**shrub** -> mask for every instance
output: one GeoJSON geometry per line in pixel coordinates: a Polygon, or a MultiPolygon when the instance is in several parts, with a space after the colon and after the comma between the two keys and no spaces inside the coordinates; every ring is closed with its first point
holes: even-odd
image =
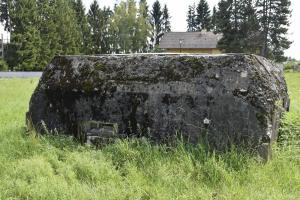
{"type": "Polygon", "coordinates": [[[300,62],[294,61],[290,61],[284,64],[284,70],[287,71],[292,71],[295,65],[300,64],[300,62]]]}
{"type": "Polygon", "coordinates": [[[8,66],[5,60],[1,59],[0,60],[0,71],[7,71],[8,70],[8,66]]]}

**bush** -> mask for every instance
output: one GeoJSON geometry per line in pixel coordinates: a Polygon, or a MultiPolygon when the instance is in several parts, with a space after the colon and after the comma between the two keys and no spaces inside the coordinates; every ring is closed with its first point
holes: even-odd
{"type": "Polygon", "coordinates": [[[8,66],[5,60],[1,59],[0,60],[0,71],[7,71],[8,70],[8,66]]]}
{"type": "Polygon", "coordinates": [[[294,61],[290,61],[284,64],[284,70],[287,71],[292,71],[295,65],[300,64],[300,62],[294,61]]]}

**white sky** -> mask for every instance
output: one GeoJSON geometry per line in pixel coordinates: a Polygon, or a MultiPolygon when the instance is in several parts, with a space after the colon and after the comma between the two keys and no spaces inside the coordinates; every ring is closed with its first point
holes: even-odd
{"type": "MultiPolygon", "coordinates": [[[[186,18],[188,6],[195,2],[199,2],[199,0],[159,0],[162,5],[167,4],[171,17],[172,31],[186,31],[186,18]]],[[[291,0],[292,3],[291,7],[293,11],[291,21],[290,29],[288,37],[293,43],[290,48],[286,52],[286,56],[290,56],[299,60],[300,60],[300,22],[296,20],[300,20],[300,11],[299,13],[300,5],[300,0],[291,0]],[[297,11],[298,8],[298,13],[297,11]]],[[[101,7],[105,6],[109,6],[113,9],[114,4],[119,2],[122,0],[97,0],[101,7]]],[[[83,2],[87,11],[93,0],[83,0],[83,2]]],[[[207,0],[211,8],[219,2],[219,0],[207,0]]],[[[147,0],[150,9],[155,0],[147,0]]],[[[3,28],[0,28],[0,32],[3,33],[3,28]]],[[[4,34],[4,37],[7,38],[6,34],[4,34]]]]}

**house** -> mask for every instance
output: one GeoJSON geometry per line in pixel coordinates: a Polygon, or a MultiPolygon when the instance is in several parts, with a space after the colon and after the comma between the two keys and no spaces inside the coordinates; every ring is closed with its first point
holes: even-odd
{"type": "Polygon", "coordinates": [[[208,32],[204,31],[206,32],[172,32],[166,33],[163,37],[160,42],[160,46],[159,47],[166,50],[166,52],[171,53],[200,53],[213,54],[217,54],[221,53],[221,50],[217,48],[217,44],[220,39],[221,39],[222,35],[220,34],[215,34],[212,32],[208,32]]]}

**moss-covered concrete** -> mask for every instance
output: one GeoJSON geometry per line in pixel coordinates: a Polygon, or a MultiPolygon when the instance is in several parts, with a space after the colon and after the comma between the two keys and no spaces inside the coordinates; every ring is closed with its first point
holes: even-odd
{"type": "Polygon", "coordinates": [[[211,56],[205,55],[134,55],[82,56],[61,56],[54,58],[45,71],[38,87],[32,97],[30,104],[29,116],[34,126],[38,126],[43,120],[50,132],[54,130],[76,136],[83,141],[82,133],[78,133],[78,125],[91,120],[106,123],[118,124],[118,136],[145,136],[157,141],[165,141],[179,133],[193,143],[206,142],[212,147],[221,150],[234,144],[238,146],[247,144],[248,147],[257,147],[266,141],[272,141],[276,139],[280,117],[283,110],[288,108],[288,98],[286,85],[281,71],[279,67],[263,58],[252,55],[235,54],[211,56]]]}

